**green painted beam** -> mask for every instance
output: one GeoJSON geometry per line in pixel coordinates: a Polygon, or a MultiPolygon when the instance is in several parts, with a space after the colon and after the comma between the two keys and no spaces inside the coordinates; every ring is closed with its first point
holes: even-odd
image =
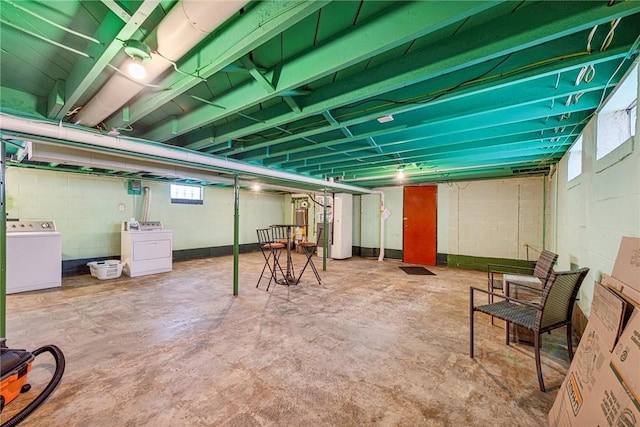
{"type": "MultiPolygon", "coordinates": [[[[453,133],[456,129],[461,128],[466,131],[468,125],[470,131],[495,126],[501,126],[509,124],[515,124],[534,119],[541,119],[540,129],[546,128],[543,121],[545,117],[558,118],[557,126],[563,127],[565,120],[559,121],[563,116],[577,112],[592,111],[596,108],[601,99],[601,91],[587,93],[582,96],[579,103],[566,106],[562,103],[555,103],[554,108],[550,108],[551,104],[547,101],[534,104],[527,104],[511,108],[508,115],[500,116],[500,111],[488,110],[484,112],[475,112],[469,116],[461,115],[458,119],[451,118],[433,123],[444,129],[449,128],[449,134],[453,133]]],[[[393,146],[396,151],[401,149],[404,139],[390,139],[390,141],[380,142],[383,147],[393,146]]],[[[296,155],[297,160],[306,161],[310,164],[310,159],[314,158],[314,153],[296,155]]],[[[362,146],[347,148],[337,146],[344,151],[349,152],[359,150],[362,146]]],[[[430,135],[429,129],[425,127],[423,135],[430,135]]],[[[324,151],[316,153],[323,156],[331,153],[324,151]]],[[[434,132],[435,137],[445,135],[434,132]]],[[[293,161],[293,156],[289,155],[289,159],[293,161]]]]}
{"type": "MultiPolygon", "coordinates": [[[[232,156],[240,154],[243,160],[262,159],[264,155],[263,147],[271,146],[271,155],[265,160],[265,164],[277,163],[283,159],[278,157],[278,151],[284,151],[289,155],[305,151],[304,147],[296,148],[286,145],[277,149],[277,145],[296,140],[298,135],[302,137],[309,137],[334,130],[353,126],[357,135],[351,135],[343,138],[322,142],[318,146],[330,146],[333,142],[337,143],[355,141],[362,138],[383,136],[383,140],[378,142],[384,145],[385,139],[390,137],[404,139],[409,138],[404,135],[411,132],[422,133],[421,129],[426,126],[425,131],[434,133],[433,125],[424,125],[422,117],[415,114],[411,116],[402,113],[468,96],[496,88],[501,88],[528,82],[534,78],[542,78],[568,72],[577,74],[585,62],[585,57],[574,57],[555,62],[544,67],[537,67],[532,70],[501,79],[498,83],[494,82],[489,82],[468,88],[462,88],[422,106],[397,106],[384,111],[385,114],[393,114],[397,119],[386,126],[366,131],[357,126],[375,120],[379,113],[349,119],[339,122],[332,117],[329,125],[312,129],[308,131],[272,139],[267,141],[257,137],[259,142],[253,143],[241,150],[228,150],[222,149],[216,151],[225,151],[225,155],[232,156]],[[412,122],[408,117],[416,117],[412,122]]],[[[625,46],[614,51],[598,52],[588,57],[590,63],[597,65],[607,61],[617,61],[626,55],[629,47],[625,46]]],[[[217,129],[221,138],[234,138],[233,133],[225,133],[224,125],[217,129]]],[[[466,74],[459,77],[452,77],[454,81],[464,82],[468,77],[469,71],[465,70],[466,74]]],[[[451,83],[444,82],[433,86],[439,88],[451,83]]],[[[429,88],[424,88],[425,93],[430,93],[429,88]]],[[[304,158],[308,158],[308,151],[304,158]]]]}
{"type": "MultiPolygon", "coordinates": [[[[597,65],[604,62],[620,60],[626,55],[633,39],[623,41],[624,45],[611,48],[604,52],[596,52],[591,55],[582,55],[551,62],[542,66],[525,68],[536,62],[548,60],[550,50],[557,54],[561,52],[572,53],[576,43],[582,43],[582,35],[569,44],[565,39],[559,42],[535,47],[526,51],[516,53],[509,60],[509,68],[506,75],[500,77],[499,81],[490,80],[472,85],[465,85],[425,104],[416,103],[411,105],[401,101],[406,98],[411,97],[406,88],[402,88],[402,94],[389,93],[385,95],[385,99],[397,99],[400,104],[355,117],[350,115],[341,118],[331,117],[326,126],[321,126],[298,133],[302,137],[309,137],[343,127],[350,127],[373,122],[379,115],[392,114],[397,120],[362,136],[366,137],[374,137],[385,133],[387,129],[401,129],[422,124],[422,117],[416,122],[409,122],[403,118],[404,113],[460,98],[470,96],[499,88],[522,86],[530,81],[567,73],[577,73],[587,63],[597,65]],[[515,73],[508,74],[509,70],[523,69],[515,73]]],[[[458,71],[434,78],[410,88],[415,92],[427,94],[440,92],[444,89],[473,79],[483,72],[472,68],[458,71]]],[[[297,138],[295,134],[265,140],[258,135],[256,143],[252,143],[240,150],[227,150],[225,154],[231,156],[242,153],[242,159],[261,158],[265,153],[259,149],[295,140],[297,138]],[[250,152],[257,149],[255,153],[250,152]]],[[[220,125],[216,130],[220,140],[230,140],[246,133],[246,126],[239,126],[233,123],[220,125]]],[[[277,119],[263,120],[263,128],[260,135],[269,130],[267,126],[281,121],[277,119]]],[[[396,69],[396,65],[392,63],[382,66],[396,69]]],[[[306,105],[305,111],[314,106],[306,105]]],[[[355,131],[360,135],[364,131],[355,131]]],[[[504,73],[503,69],[495,72],[504,73]]],[[[326,115],[326,110],[320,114],[326,115]]]]}
{"type": "MultiPolygon", "coordinates": [[[[429,56],[422,52],[406,55],[391,64],[377,67],[363,75],[359,75],[336,82],[322,92],[316,91],[307,98],[303,111],[306,116],[318,114],[341,105],[346,105],[418,82],[456,71],[494,59],[517,51],[521,49],[558,39],[568,34],[589,29],[594,25],[608,22],[617,17],[629,15],[640,11],[639,4],[622,3],[610,8],[600,3],[589,3],[590,8],[585,7],[585,3],[565,2],[543,2],[519,10],[507,16],[501,17],[494,21],[493,25],[504,29],[503,37],[496,39],[482,26],[465,31],[429,49],[429,56]]],[[[301,118],[300,114],[288,113],[268,122],[252,124],[235,133],[234,138],[264,131],[276,125],[280,125],[301,118]]],[[[210,141],[200,143],[196,141],[187,147],[194,149],[205,149],[210,145],[210,141]]],[[[200,125],[208,123],[222,116],[218,116],[200,125]]],[[[227,133],[220,140],[230,139],[227,133]]],[[[243,98],[245,102],[251,98],[243,98]]]]}
{"type": "MultiPolygon", "coordinates": [[[[436,151],[426,150],[422,153],[418,152],[403,155],[404,163],[419,163],[421,167],[431,167],[438,168],[451,163],[481,166],[487,162],[492,162],[496,159],[519,156],[528,158],[535,155],[540,159],[546,158],[549,154],[564,153],[569,147],[577,133],[563,138],[555,142],[540,139],[509,142],[498,142],[494,145],[488,146],[477,145],[471,148],[458,147],[447,152],[446,148],[436,151]]],[[[308,171],[311,175],[322,176],[332,176],[337,177],[347,173],[356,176],[374,176],[383,170],[396,169],[400,166],[397,159],[387,159],[357,163],[335,167],[328,164],[325,168],[308,171]]]]}
{"type": "Polygon", "coordinates": [[[250,59],[248,55],[244,55],[239,59],[241,63],[250,74],[255,80],[257,82],[262,85],[265,90],[269,93],[273,93],[275,90],[275,88],[271,81],[269,81],[250,59]]]}
{"type": "Polygon", "coordinates": [[[339,181],[355,185],[371,187],[391,185],[408,185],[412,183],[429,182],[448,180],[462,180],[474,176],[481,178],[490,178],[502,176],[513,176],[513,170],[534,170],[534,173],[545,173],[549,166],[558,162],[561,157],[554,157],[541,162],[536,156],[528,158],[504,159],[489,165],[449,165],[445,167],[406,173],[402,181],[398,180],[395,170],[387,170],[385,174],[378,174],[371,176],[358,177],[346,175],[339,181]]]}
{"type": "MultiPolygon", "coordinates": [[[[102,22],[93,37],[101,41],[101,44],[91,44],[87,46],[87,53],[92,57],[80,59],[69,75],[66,81],[66,88],[74,90],[64,94],[64,103],[58,111],[51,110],[49,118],[60,121],[71,109],[75,107],[79,99],[122,49],[124,41],[134,35],[147,18],[160,2],[159,0],[144,0],[126,23],[118,16],[114,14],[108,14],[102,22]]],[[[55,93],[49,96],[56,96],[55,93]]]]}
{"type": "MultiPolygon", "coordinates": [[[[318,46],[314,46],[310,53],[298,57],[283,66],[280,73],[275,94],[267,93],[257,82],[251,82],[235,89],[233,93],[221,96],[217,101],[226,107],[225,111],[215,111],[205,107],[185,116],[182,122],[181,133],[185,133],[242,110],[249,105],[254,105],[276,96],[283,91],[297,88],[322,76],[329,74],[424,35],[466,18],[491,7],[495,2],[477,1],[479,2],[399,2],[392,5],[387,13],[381,14],[376,19],[359,25],[357,30],[346,33],[331,42],[318,46]],[[359,50],[352,47],[358,46],[359,50]]],[[[147,139],[164,141],[167,135],[161,127],[143,136],[147,139]]],[[[209,144],[193,144],[186,147],[192,149],[206,149],[209,144]]]]}
{"type": "Polygon", "coordinates": [[[289,106],[293,112],[299,113],[301,112],[301,108],[300,107],[294,99],[290,96],[284,96],[283,99],[289,106]]]}
{"type": "MultiPolygon", "coordinates": [[[[220,34],[212,38],[209,43],[201,48],[200,52],[182,62],[180,67],[187,72],[197,71],[199,76],[206,79],[268,40],[315,12],[330,2],[325,0],[307,1],[292,1],[266,0],[255,3],[240,19],[230,22],[220,34]]],[[[159,95],[155,94],[143,96],[131,104],[131,119],[133,124],[188,90],[201,83],[201,79],[192,77],[179,73],[173,73],[156,84],[162,87],[170,88],[159,95]]],[[[118,127],[122,125],[120,120],[106,122],[109,127],[118,127]]],[[[156,138],[152,136],[146,139],[165,141],[167,133],[156,138]]]]}
{"type": "Polygon", "coordinates": [[[62,80],[57,80],[53,88],[49,94],[47,105],[47,110],[46,117],[55,117],[61,110],[64,106],[65,86],[65,82],[62,80]]]}
{"type": "MultiPolygon", "coordinates": [[[[549,107],[558,105],[558,109],[562,106],[567,97],[576,93],[587,93],[593,91],[600,91],[606,84],[615,85],[619,79],[609,80],[610,75],[619,64],[607,63],[601,65],[600,77],[595,78],[588,86],[577,87],[567,79],[559,83],[557,90],[548,91],[549,87],[553,88],[555,79],[551,76],[527,83],[518,88],[510,87],[500,88],[488,93],[481,93],[467,97],[453,99],[449,102],[439,104],[408,112],[409,117],[399,116],[397,125],[389,129],[390,135],[384,135],[384,125],[377,125],[378,130],[373,132],[379,145],[383,146],[387,144],[397,145],[399,141],[403,143],[420,140],[423,135],[433,135],[433,133],[423,129],[430,124],[447,124],[450,129],[457,131],[466,131],[474,122],[469,120],[476,116],[483,117],[482,121],[488,125],[513,122],[512,114],[516,116],[520,114],[518,107],[529,105],[538,102],[548,102],[549,107]],[[405,130],[418,123],[423,124],[413,129],[405,130]],[[398,138],[398,128],[404,134],[402,138],[398,138]],[[414,134],[409,139],[406,134],[414,134]]],[[[310,146],[294,141],[282,146],[277,152],[271,147],[271,156],[262,160],[265,165],[278,164],[288,167],[287,162],[310,158],[310,152],[321,148],[336,147],[338,143],[352,143],[369,138],[371,133],[366,131],[362,137],[343,138],[310,146]],[[286,162],[280,154],[286,153],[287,158],[286,162]]],[[[254,156],[239,156],[243,160],[249,160],[254,156]]],[[[557,114],[552,107],[547,114],[557,114]]],[[[352,132],[359,132],[351,128],[352,132]]]]}
{"type": "MultiPolygon", "coordinates": [[[[456,144],[473,143],[500,138],[520,136],[532,132],[539,132],[539,136],[547,138],[566,134],[570,128],[582,122],[588,117],[589,113],[582,112],[572,114],[570,118],[564,122],[562,126],[558,126],[557,120],[545,122],[541,120],[532,120],[488,127],[452,133],[450,130],[447,134],[422,133],[430,136],[417,139],[412,137],[410,144],[402,139],[398,139],[395,144],[387,143],[383,145],[384,150],[397,149],[393,152],[403,152],[451,145],[456,144]],[[398,150],[395,145],[402,146],[398,150]]],[[[347,159],[341,154],[343,150],[352,154],[362,161],[370,156],[375,157],[370,151],[365,152],[349,146],[352,144],[337,145],[338,153],[329,156],[325,153],[313,155],[308,151],[308,157],[302,160],[282,164],[281,167],[289,169],[295,169],[303,173],[308,171],[310,167],[329,163],[335,165],[345,162],[351,162],[353,159],[347,159]]]]}
{"type": "MultiPolygon", "coordinates": [[[[436,137],[433,144],[426,143],[421,146],[415,146],[410,149],[403,146],[401,150],[393,151],[392,154],[401,154],[405,161],[414,162],[416,157],[427,157],[444,158],[451,153],[465,152],[478,149],[487,151],[508,149],[513,144],[543,141],[547,141],[547,145],[552,145],[559,139],[573,138],[578,135],[573,126],[557,133],[550,132],[543,136],[537,132],[530,132],[510,135],[490,137],[478,140],[470,140],[458,142],[453,141],[441,141],[436,137]]],[[[382,162],[389,162],[389,157],[385,158],[379,154],[370,152],[363,155],[353,154],[357,163],[352,158],[339,160],[335,159],[328,159],[323,163],[295,168],[297,173],[307,173],[318,174],[327,173],[331,170],[341,171],[364,167],[382,162]]]]}

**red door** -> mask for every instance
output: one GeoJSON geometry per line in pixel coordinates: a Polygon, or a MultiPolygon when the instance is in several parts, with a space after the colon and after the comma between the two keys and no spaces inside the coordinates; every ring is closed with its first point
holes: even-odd
{"type": "Polygon", "coordinates": [[[436,265],[436,256],[437,246],[436,242],[437,234],[437,186],[408,186],[404,187],[403,250],[404,262],[409,263],[429,265],[436,265]]]}

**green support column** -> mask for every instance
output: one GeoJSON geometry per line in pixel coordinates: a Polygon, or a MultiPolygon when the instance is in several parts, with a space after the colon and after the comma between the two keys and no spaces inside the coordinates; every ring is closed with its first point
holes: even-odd
{"type": "Polygon", "coordinates": [[[325,186],[324,190],[323,213],[323,271],[326,271],[327,258],[328,248],[328,234],[327,207],[327,190],[325,186]]]}
{"type": "Polygon", "coordinates": [[[234,184],[234,247],[233,251],[234,255],[234,276],[233,295],[238,296],[239,265],[239,180],[238,175],[235,175],[234,184]]]}
{"type": "Polygon", "coordinates": [[[6,337],[6,215],[5,192],[5,143],[1,141],[0,146],[0,230],[0,338],[6,337]]]}

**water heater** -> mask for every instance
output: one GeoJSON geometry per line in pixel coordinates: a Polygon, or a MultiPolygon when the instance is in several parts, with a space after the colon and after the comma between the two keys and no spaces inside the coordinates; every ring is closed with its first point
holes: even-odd
{"type": "Polygon", "coordinates": [[[352,246],[353,226],[352,222],[353,210],[353,199],[351,194],[340,193],[334,195],[333,202],[333,239],[330,251],[330,257],[333,259],[343,259],[352,257],[352,246]]]}

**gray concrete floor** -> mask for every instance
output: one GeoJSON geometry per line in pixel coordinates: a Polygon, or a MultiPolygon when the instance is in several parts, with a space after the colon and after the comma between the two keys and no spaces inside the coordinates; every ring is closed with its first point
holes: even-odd
{"type": "MultiPolygon", "coordinates": [[[[232,296],[233,258],[225,257],[174,263],[174,272],[135,278],[125,277],[101,281],[88,275],[65,278],[61,289],[7,296],[7,334],[9,346],[33,350],[45,344],[57,344],[66,356],[67,368],[58,390],[22,425],[27,426],[250,426],[527,426],[546,425],[549,411],[568,367],[563,329],[544,337],[543,372],[549,393],[538,391],[532,347],[521,344],[505,346],[502,326],[491,326],[488,316],[476,314],[476,359],[469,359],[469,285],[486,286],[486,273],[439,267],[430,268],[436,276],[408,275],[398,268],[403,263],[357,258],[328,262],[328,271],[320,271],[324,282],[319,287],[310,269],[298,286],[277,286],[268,292],[254,288],[263,258],[257,253],[240,256],[240,296],[232,296]]],[[[43,356],[28,378],[35,388],[8,406],[2,416],[6,420],[25,399],[33,397],[52,370],[52,363],[43,356]]],[[[304,256],[294,253],[294,263],[301,263],[304,256]]]]}

